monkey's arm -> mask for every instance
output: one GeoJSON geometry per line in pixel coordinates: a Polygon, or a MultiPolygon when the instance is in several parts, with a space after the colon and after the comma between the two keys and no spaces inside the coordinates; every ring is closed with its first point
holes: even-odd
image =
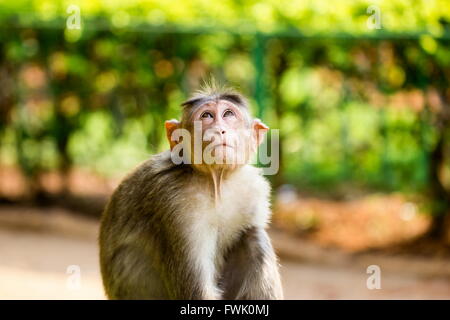
{"type": "Polygon", "coordinates": [[[215,279],[215,267],[212,253],[214,249],[211,245],[211,241],[203,241],[204,237],[193,236],[198,233],[196,233],[188,228],[184,228],[179,224],[180,220],[176,221],[165,221],[166,231],[155,234],[158,241],[158,247],[155,251],[162,253],[160,257],[160,262],[159,266],[162,278],[165,284],[169,299],[198,300],[210,300],[221,299],[221,293],[217,286],[215,279]]]}
{"type": "Polygon", "coordinates": [[[221,283],[224,291],[224,299],[283,299],[283,295],[277,260],[274,251],[267,233],[263,228],[254,227],[247,230],[240,239],[234,246],[226,257],[226,263],[221,283]]]}
{"type": "Polygon", "coordinates": [[[169,298],[179,300],[212,300],[221,299],[221,293],[214,280],[213,266],[208,265],[208,261],[195,261],[187,256],[194,256],[195,254],[191,252],[191,248],[185,248],[185,250],[180,251],[165,261],[163,268],[165,276],[164,277],[169,298]]]}
{"type": "Polygon", "coordinates": [[[158,233],[159,241],[153,240],[148,236],[135,236],[137,241],[133,244],[123,245],[114,250],[108,263],[103,262],[102,272],[108,297],[112,299],[163,299],[186,300],[201,300],[220,299],[221,295],[214,281],[213,275],[207,261],[202,261],[195,256],[197,248],[193,248],[178,234],[172,234],[170,243],[164,240],[169,238],[163,233],[158,233]],[[145,247],[139,244],[144,243],[144,237],[147,242],[145,247]]]}

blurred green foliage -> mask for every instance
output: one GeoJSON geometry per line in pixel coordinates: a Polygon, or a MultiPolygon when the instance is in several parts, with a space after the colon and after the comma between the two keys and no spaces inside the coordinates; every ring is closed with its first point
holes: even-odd
{"type": "Polygon", "coordinates": [[[237,86],[250,97],[254,112],[272,127],[281,129],[282,147],[282,165],[278,181],[318,190],[330,190],[349,183],[364,188],[412,191],[424,190],[429,184],[431,154],[442,136],[448,141],[447,123],[440,122],[449,103],[450,55],[450,3],[446,1],[294,1],[290,0],[248,1],[74,1],[0,0],[0,161],[4,164],[18,164],[31,180],[45,170],[68,170],[74,166],[87,167],[105,175],[121,175],[151,154],[167,148],[163,126],[163,120],[180,116],[180,104],[205,76],[212,74],[237,86]],[[73,4],[78,5],[81,13],[81,29],[66,29],[67,7],[73,4]],[[375,31],[367,27],[368,9],[371,4],[380,7],[382,28],[375,31]]]}

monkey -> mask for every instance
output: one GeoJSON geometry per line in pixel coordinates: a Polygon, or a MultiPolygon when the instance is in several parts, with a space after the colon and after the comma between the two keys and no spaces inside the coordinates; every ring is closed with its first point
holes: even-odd
{"type": "Polygon", "coordinates": [[[182,115],[180,120],[169,120],[164,123],[170,149],[152,156],[141,164],[120,183],[111,196],[102,214],[99,237],[101,275],[106,296],[110,299],[180,299],[207,300],[230,299],[284,299],[279,270],[279,263],[267,232],[271,213],[269,200],[270,186],[260,169],[250,164],[250,158],[261,142],[269,128],[259,120],[251,117],[248,100],[235,89],[213,83],[205,85],[182,104],[182,115]],[[189,139],[188,134],[197,134],[198,139],[189,139]]]}

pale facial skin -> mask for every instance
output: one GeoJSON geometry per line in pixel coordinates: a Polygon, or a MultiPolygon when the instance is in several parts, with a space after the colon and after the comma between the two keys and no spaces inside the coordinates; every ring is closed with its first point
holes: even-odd
{"type": "MultiPolygon", "coordinates": [[[[196,149],[194,145],[198,138],[197,143],[201,143],[201,163],[199,164],[191,159],[191,163],[194,168],[211,176],[213,181],[215,198],[217,199],[220,194],[220,187],[223,177],[249,161],[251,155],[262,141],[265,133],[270,129],[258,119],[251,120],[247,111],[227,100],[221,100],[206,102],[195,109],[190,115],[186,122],[186,128],[191,134],[191,156],[193,156],[196,149]]],[[[166,132],[170,145],[172,151],[180,141],[172,141],[172,133],[181,126],[180,122],[176,120],[165,121],[166,132]]]]}
{"type": "MultiPolygon", "coordinates": [[[[207,164],[211,163],[222,164],[220,163],[233,164],[239,163],[238,155],[247,155],[248,152],[246,148],[250,139],[247,120],[239,107],[228,101],[224,100],[217,102],[210,102],[204,104],[194,111],[189,122],[197,121],[201,123],[201,137],[203,137],[203,142],[202,146],[203,154],[203,159],[207,164]]],[[[197,129],[193,134],[200,134],[197,129]]]]}
{"type": "MultiPolygon", "coordinates": [[[[192,154],[201,148],[199,156],[197,153],[197,159],[201,159],[201,165],[197,167],[203,171],[213,169],[234,169],[238,165],[242,165],[247,163],[251,155],[262,141],[265,133],[270,129],[258,119],[251,120],[248,112],[235,104],[227,100],[221,100],[206,102],[197,108],[190,114],[188,119],[181,121],[185,124],[183,125],[191,134],[191,146],[192,154]],[[195,143],[199,144],[197,149],[193,147],[195,143]]],[[[181,123],[176,120],[170,120],[165,123],[167,137],[172,151],[180,141],[174,141],[172,138],[174,131],[182,127],[181,123]]],[[[191,163],[200,164],[192,159],[191,163]]]]}

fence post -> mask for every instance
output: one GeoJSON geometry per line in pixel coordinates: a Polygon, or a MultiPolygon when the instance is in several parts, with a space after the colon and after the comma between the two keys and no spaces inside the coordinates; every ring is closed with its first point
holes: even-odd
{"type": "Polygon", "coordinates": [[[255,35],[254,48],[253,46],[252,58],[255,69],[254,88],[253,95],[257,105],[257,109],[256,113],[258,118],[263,119],[264,115],[265,107],[265,85],[264,68],[265,70],[264,61],[265,52],[266,38],[262,34],[258,33],[255,35]]]}

